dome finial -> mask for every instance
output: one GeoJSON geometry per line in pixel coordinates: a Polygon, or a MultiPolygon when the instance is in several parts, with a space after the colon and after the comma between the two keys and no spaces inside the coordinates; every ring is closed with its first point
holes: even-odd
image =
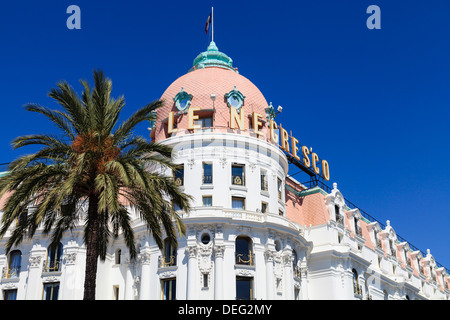
{"type": "Polygon", "coordinates": [[[216,45],[214,41],[211,41],[207,49],[207,51],[218,51],[218,47],[216,45]]]}
{"type": "Polygon", "coordinates": [[[201,53],[194,59],[193,66],[189,71],[192,71],[198,69],[202,69],[208,67],[218,67],[223,68],[237,72],[237,69],[233,67],[233,60],[228,56],[226,54],[219,51],[217,46],[214,41],[211,41],[208,47],[207,46],[207,50],[201,53]]]}

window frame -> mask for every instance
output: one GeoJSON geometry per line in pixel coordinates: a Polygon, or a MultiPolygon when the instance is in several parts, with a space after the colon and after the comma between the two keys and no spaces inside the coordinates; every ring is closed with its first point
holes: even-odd
{"type": "Polygon", "coordinates": [[[246,198],[244,197],[236,196],[232,196],[231,199],[231,208],[237,210],[245,210],[246,205],[245,201],[246,203],[246,198]],[[239,208],[235,208],[234,205],[233,205],[235,200],[238,201],[242,201],[242,209],[241,207],[239,208]]]}
{"type": "Polygon", "coordinates": [[[246,181],[245,180],[245,164],[233,163],[232,162],[231,171],[231,184],[235,186],[245,186],[246,181]],[[242,170],[241,175],[234,175],[233,173],[233,169],[237,168],[235,169],[239,168],[242,170]],[[239,181],[240,179],[241,183],[234,183],[239,181]],[[239,178],[239,180],[235,179],[238,178],[239,178]]]}
{"type": "Polygon", "coordinates": [[[213,184],[213,166],[212,162],[202,162],[202,185],[209,185],[213,184]],[[210,182],[206,182],[204,181],[208,179],[205,179],[206,176],[205,173],[205,166],[210,166],[211,173],[210,174],[210,182]]]}

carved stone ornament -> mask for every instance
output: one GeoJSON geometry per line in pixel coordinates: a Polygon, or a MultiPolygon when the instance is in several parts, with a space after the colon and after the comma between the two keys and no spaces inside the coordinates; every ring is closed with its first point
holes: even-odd
{"type": "Polygon", "coordinates": [[[145,264],[146,265],[150,264],[150,259],[151,255],[148,253],[141,253],[139,259],[140,257],[140,260],[141,264],[145,264]]]}
{"type": "Polygon", "coordinates": [[[268,262],[273,262],[274,260],[274,252],[271,250],[266,250],[264,253],[265,260],[268,262]]]}
{"type": "Polygon", "coordinates": [[[195,258],[197,255],[197,247],[195,246],[188,246],[186,247],[186,251],[187,253],[189,258],[195,258]]]}
{"type": "Polygon", "coordinates": [[[64,259],[67,265],[74,265],[76,261],[77,254],[75,253],[68,253],[64,255],[64,259]]]}
{"type": "Polygon", "coordinates": [[[203,273],[207,273],[211,272],[213,266],[211,257],[212,255],[212,243],[209,244],[211,245],[205,246],[199,246],[197,250],[198,252],[198,258],[199,270],[203,273]]]}
{"type": "Polygon", "coordinates": [[[216,258],[223,258],[224,256],[225,246],[223,245],[218,245],[214,246],[214,253],[216,258]]]}
{"type": "Polygon", "coordinates": [[[255,275],[255,271],[250,269],[242,268],[236,268],[236,276],[249,277],[254,277],[255,275]]]}
{"type": "Polygon", "coordinates": [[[30,268],[39,268],[41,264],[42,256],[30,256],[29,258],[30,268]]]}
{"type": "Polygon", "coordinates": [[[159,278],[162,279],[175,278],[176,276],[176,270],[168,270],[170,271],[166,271],[159,274],[159,278]]]}

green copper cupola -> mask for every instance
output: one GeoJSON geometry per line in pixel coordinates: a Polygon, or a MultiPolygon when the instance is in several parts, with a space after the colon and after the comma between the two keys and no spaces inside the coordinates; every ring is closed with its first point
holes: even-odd
{"type": "Polygon", "coordinates": [[[206,51],[201,53],[194,59],[193,66],[189,71],[192,71],[198,69],[202,69],[208,67],[218,67],[230,70],[237,72],[237,68],[233,68],[233,60],[228,56],[226,54],[219,51],[214,41],[211,41],[206,51]]]}

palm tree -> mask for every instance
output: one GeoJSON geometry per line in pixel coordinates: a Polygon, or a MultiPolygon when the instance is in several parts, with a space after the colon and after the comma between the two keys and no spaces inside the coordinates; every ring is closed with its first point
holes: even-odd
{"type": "Polygon", "coordinates": [[[100,71],[93,71],[95,85],[92,89],[87,81],[81,80],[83,90],[81,98],[66,81],[58,82],[57,87],[48,93],[64,110],[54,110],[34,104],[25,105],[26,110],[46,116],[59,130],[62,134],[36,134],[18,137],[11,142],[14,149],[30,145],[40,145],[41,149],[34,154],[22,156],[8,165],[9,174],[0,180],[0,197],[7,196],[0,228],[0,237],[4,237],[9,227],[21,216],[6,244],[7,253],[27,236],[32,238],[38,228],[50,236],[52,246],[57,246],[66,231],[72,231],[84,221],[84,241],[86,248],[86,262],[84,292],[84,300],[95,300],[96,276],[98,259],[105,260],[109,240],[122,235],[133,260],[137,254],[128,206],[135,208],[159,247],[163,246],[162,235],[163,229],[175,246],[179,235],[186,233],[180,217],[173,208],[173,202],[184,211],[189,211],[191,197],[183,193],[170,177],[164,175],[162,169],[177,169],[171,158],[171,147],[162,144],[150,142],[139,136],[132,135],[136,126],[144,121],[154,120],[154,111],[164,103],[158,100],[145,106],[118,125],[120,113],[125,104],[123,96],[116,99],[111,98],[112,82],[100,71]],[[23,213],[29,205],[36,205],[36,210],[23,218],[23,213]]]}

